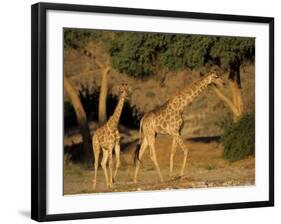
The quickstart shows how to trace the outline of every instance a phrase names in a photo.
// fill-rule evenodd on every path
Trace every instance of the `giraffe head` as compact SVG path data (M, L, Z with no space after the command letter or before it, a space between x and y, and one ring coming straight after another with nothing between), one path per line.
M215 70L213 70L213 72L212 70L208 76L207 81L208 79L208 84L213 84L218 87L221 88L223 88L224 84L225 85L223 80L219 72Z
M119 88L120 95L125 97L128 96L130 89L127 83L123 83Z

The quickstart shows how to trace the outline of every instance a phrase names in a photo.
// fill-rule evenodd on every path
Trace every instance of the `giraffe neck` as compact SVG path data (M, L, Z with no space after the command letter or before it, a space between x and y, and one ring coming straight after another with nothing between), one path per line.
M186 106L190 103L206 89L209 84L209 78L207 77L201 80L196 82L190 87L190 86L185 88L177 94L171 100L171 102L175 101L175 103L172 103L172 104L176 110L182 112Z
M114 111L113 115L110 117L108 122L109 126L114 128L118 126L119 121L121 114L124 103L125 102L126 94L122 94Z

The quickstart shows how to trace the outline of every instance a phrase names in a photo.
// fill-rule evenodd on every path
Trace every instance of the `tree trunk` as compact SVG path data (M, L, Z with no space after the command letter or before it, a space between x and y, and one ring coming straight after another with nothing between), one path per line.
M94 61L95 63L101 71L101 82L99 99L98 114L98 120L100 125L104 124L107 120L106 108L106 104L108 88L108 74L110 70L109 60L109 56L104 59L100 59L96 57L97 51L96 53L92 53L86 49L85 49L81 52L85 55Z
M237 57L231 65L230 63L230 71L229 76L230 88L232 96L232 100L225 96L218 88L214 87L215 92L218 96L229 108L232 113L233 117L233 122L237 122L240 119L244 112L243 105L243 101L241 92L240 71L240 67L241 63L239 59Z
M239 58L235 56L235 60L229 65L230 69L229 80L230 78L230 86L232 94L233 102L236 107L238 111L238 117L235 119L239 120L239 119L243 114L243 101L241 93L241 88L242 88L240 76L240 72L241 62Z
M243 101L242 97L241 90L238 85L237 82L230 80L230 84L233 100L233 102L236 107L237 108L239 117L241 117L242 116L244 111L243 108Z
M88 163L88 164L93 163L93 155L91 147L91 138L87 120L86 114L77 92L70 80L66 77L64 77L64 88L66 92L69 97L74 109L79 127L82 135L83 149L84 150L83 155L83 160Z
M101 83L99 99L98 116L100 126L101 125L105 123L107 119L106 110L106 103L108 88L108 79L109 67L105 67L107 68L102 69L101 76Z
M237 122L241 116L241 115L237 107L234 103L233 101L232 101L226 96L216 87L214 86L213 88L218 97L226 104L232 113L232 118L233 122Z

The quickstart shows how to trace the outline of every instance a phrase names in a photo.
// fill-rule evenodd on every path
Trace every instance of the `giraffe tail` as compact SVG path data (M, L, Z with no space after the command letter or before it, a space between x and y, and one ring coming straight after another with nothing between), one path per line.
M139 159L139 154L141 146L142 138L143 138L142 133L142 127L143 117L140 122L139 133L139 141L136 146L136 149L134 155L134 163L135 165L137 161L141 162L140 157Z
M140 163L141 161L139 157L140 146L142 146L138 143L137 142L136 149L134 155L134 166L138 160Z

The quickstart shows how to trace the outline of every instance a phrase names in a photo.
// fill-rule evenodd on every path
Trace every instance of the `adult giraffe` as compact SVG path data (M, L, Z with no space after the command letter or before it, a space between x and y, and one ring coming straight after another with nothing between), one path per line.
M134 182L137 183L137 178L140 167L140 161L145 151L149 146L150 150L150 157L154 164L161 182L163 181L163 179L157 159L155 149L155 138L157 134L167 134L173 137L170 158L170 177L173 170L173 160L177 145L182 149L184 154L182 166L180 176L183 176L184 170L185 169L188 152L188 149L184 143L183 139L180 135L180 131L182 127L184 121L182 117L183 112L185 107L190 103L201 93L206 90L209 85L214 84L215 86L222 87L224 83L216 71L209 72L209 74L193 84L193 85L187 87L182 90L177 92L171 96L165 104L145 114L141 120L140 125L140 141L141 145L137 156L135 173L134 178Z

